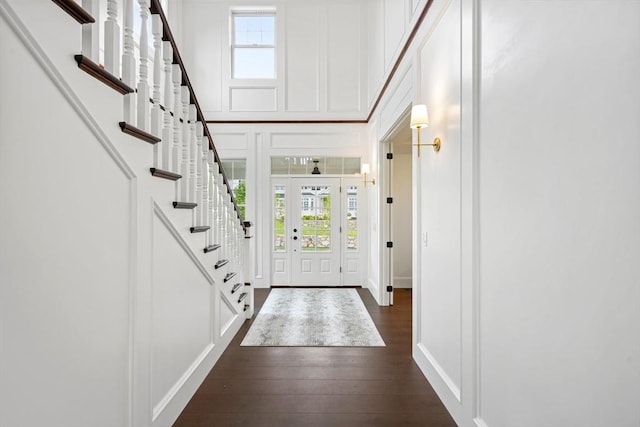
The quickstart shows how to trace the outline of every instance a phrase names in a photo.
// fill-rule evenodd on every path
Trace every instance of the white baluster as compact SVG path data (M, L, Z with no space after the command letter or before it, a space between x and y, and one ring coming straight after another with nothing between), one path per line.
M151 16L154 51L153 64L153 90L152 95L153 103L151 111L151 133L156 136L161 137L162 119L162 111L160 107L161 101L161 84L163 55L162 52L162 34L163 28L161 19L159 15L156 14Z
M223 196L221 186L222 177L220 173L220 165L216 162L213 164L215 165L216 189L216 213L215 211L216 219L216 237L219 244L223 245L222 226L222 217L224 208L223 203Z
M182 135L180 117L182 109L181 96L181 91L182 73L179 64L172 64L172 71L173 93L173 144L171 157L172 161L171 171L175 173L180 173L180 158L181 154L180 150L182 142ZM176 182L176 193L178 189L178 182ZM176 197L177 201L185 201L177 197Z
M165 108L164 113L164 121L162 133L162 169L169 171L172 170L171 160L172 156L173 136L173 130L171 112L173 95L172 76L172 70L173 50L169 41L163 41L163 48L164 74L164 95L163 104Z
M181 110L183 121L181 124L182 128L182 146L180 172L179 172L182 176L179 189L181 201L193 202L189 198L188 188L190 179L189 166L189 159L191 138L189 125L188 121L189 117L189 103L190 99L189 88L186 86L181 86L181 102L182 110Z
M213 244L217 243L215 240L215 233L214 210L214 195L215 191L214 172L213 152L209 150L207 163L208 169L208 181L209 185L208 190L208 199L207 214L208 224L211 228L209 235L209 244Z
M187 190L188 194L188 200L192 202L197 202L196 196L197 178L197 164L201 152L198 148L198 139L196 133L196 126L197 114L195 104L189 104L189 159L189 178Z
M118 22L118 0L107 0L107 19L105 22L104 46L105 52L105 69L116 76L120 76L120 28Z
M82 54L86 57L99 64L99 50L100 28L100 13L99 0L82 0L82 8L86 11L95 19L95 23L82 25Z
M137 90L137 121L136 126L140 129L146 131L150 130L149 94L148 73L149 52L148 39L148 28L149 4L148 0L139 0L141 22L139 46L140 51L139 76L139 80Z
M203 135L203 129L202 122L198 121L195 126L195 134L197 146L196 161L196 173L197 177L196 182L196 194L195 201L198 205L196 209L196 224L206 225L206 220L203 214L206 197L204 189L206 185L205 174L206 159L203 155L202 151Z
M136 81L136 69L134 51L133 24L134 18L134 0L124 0L124 10L123 12L124 18L123 54L122 59L122 81L130 87L134 88ZM124 96L124 121L130 124L135 124L135 108L136 97L135 93L131 93Z

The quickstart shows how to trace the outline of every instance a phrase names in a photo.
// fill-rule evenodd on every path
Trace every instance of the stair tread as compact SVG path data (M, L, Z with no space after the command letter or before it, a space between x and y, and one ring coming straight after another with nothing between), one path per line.
M206 231L210 229L210 226L193 226L195 227L190 227L190 232L193 233L197 233Z
M155 144L161 141L161 139L153 135L126 122L123 121L118 123L123 133L125 133L141 140L147 142L151 144Z
M183 177L179 174L174 173L169 171L165 171L160 169L154 168L150 168L150 171L153 176L166 179L172 180L174 181L179 179Z
M222 246L219 244L213 244L215 245L210 245L204 248L204 253L207 253L212 252L220 248Z
M86 72L98 80L122 94L134 93L134 89L128 86L117 77L106 70L87 57L81 54L79 54L74 56L79 68Z
M197 208L197 203L191 202L186 202L174 201L173 203L173 207L177 209L194 209L196 206Z
M72 17L81 24L95 23L95 19L91 15L91 14L84 9L80 4L73 0L52 0L59 6Z
M223 259L216 262L215 267L215 269L218 269L222 267L227 264L228 264L229 260Z

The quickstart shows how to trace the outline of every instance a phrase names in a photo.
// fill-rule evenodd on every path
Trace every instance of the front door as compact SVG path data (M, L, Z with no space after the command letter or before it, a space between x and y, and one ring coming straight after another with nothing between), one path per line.
M273 214L272 285L315 286L337 286L358 283L361 271L358 251L359 237L353 224L357 225L353 198L357 196L357 186L348 185L349 199L341 191L341 179L337 177L291 177L291 178L273 178ZM342 264L349 267L343 271ZM348 216L353 219L348 222Z
M329 286L341 284L340 269L340 178L293 178L292 183L291 220L291 281L293 285Z

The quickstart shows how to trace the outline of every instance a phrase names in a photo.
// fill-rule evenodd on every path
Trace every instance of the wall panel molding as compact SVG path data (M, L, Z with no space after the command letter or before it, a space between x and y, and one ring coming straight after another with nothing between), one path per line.
M5 20L13 31L43 70L77 113L124 174L127 178L131 179L136 176L132 169L111 142L100 126L76 93L75 93L70 85L46 54L35 38L8 3L4 0L0 0L0 14Z
M179 232L157 202L154 199L152 208L155 215L166 228L180 246L209 283L212 287L215 283L213 277L209 273L198 257L194 252L189 245L183 238Z
M234 86L229 88L229 106L231 112L254 112L258 113L269 112L277 112L278 107L277 86L263 86L259 87L247 86Z
M155 422L156 420L162 413L167 406L176 396L191 376L213 350L214 346L211 342L178 380L158 403L152 408L152 422Z
M418 343L417 348L422 354L430 366L433 371L437 374L447 387L450 392L455 399L459 402L461 402L461 396L460 389L455 383L448 375L435 358L428 350L423 343Z

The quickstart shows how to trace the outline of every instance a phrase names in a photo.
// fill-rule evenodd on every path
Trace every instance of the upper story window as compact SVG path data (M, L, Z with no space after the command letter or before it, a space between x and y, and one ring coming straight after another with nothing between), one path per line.
M271 10L247 12L236 11L232 13L232 41L231 45L232 67L232 77L240 79L272 79L276 78L275 61L275 12Z

